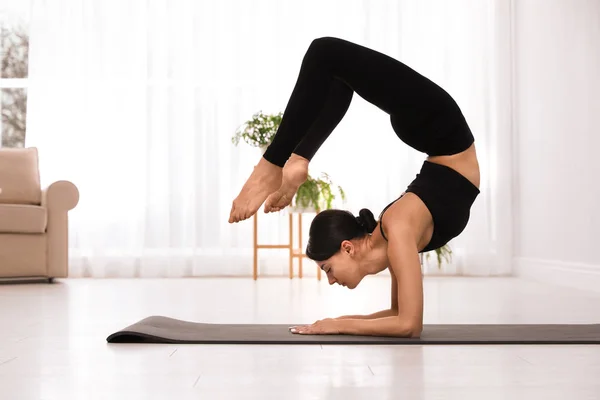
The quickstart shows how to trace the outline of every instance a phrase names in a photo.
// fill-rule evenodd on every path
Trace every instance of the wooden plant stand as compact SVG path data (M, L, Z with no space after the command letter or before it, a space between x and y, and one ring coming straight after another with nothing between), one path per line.
M303 237L302 226L302 211L296 211L292 209L288 211L289 213L289 243L285 244L261 244L258 240L258 212L253 215L254 222L253 245L254 243L253 279L257 281L258 275L258 249L289 249L289 278L293 280L294 274L293 264L294 258L298 258L298 262L299 266L298 271L298 277L303 278L303 258L307 256L303 253L302 244ZM293 214L297 214L298 228L297 227L298 239L298 248L294 248L293 232L294 228ZM321 281L321 269L317 266L317 279Z

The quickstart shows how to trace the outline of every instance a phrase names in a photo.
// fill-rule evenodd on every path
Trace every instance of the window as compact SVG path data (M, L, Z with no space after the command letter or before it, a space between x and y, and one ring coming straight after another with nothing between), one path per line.
M27 16L29 11L27 7L29 2L15 0L5 1L0 12L0 57L1 61L0 76L0 109L2 116L0 123L0 147L24 147L26 132L26 122L28 75L29 31Z

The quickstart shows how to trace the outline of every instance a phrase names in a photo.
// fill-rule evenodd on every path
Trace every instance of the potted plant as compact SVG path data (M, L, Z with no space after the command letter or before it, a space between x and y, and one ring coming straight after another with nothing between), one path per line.
M445 245L430 252L426 252L424 255L425 260L429 261L433 253L437 254L436 255L438 269L441 269L442 264L442 260L444 260L448 263L451 262L452 256L452 251L448 243ZM421 254L421 263L423 266L423 254Z
M319 178L314 178L309 174L308 178L299 188L291 206L292 211L305 211L318 212L324 209L331 209L334 200L338 197L334 193L334 186L329 177L326 173L322 173ZM241 125L232 138L232 143L237 146L241 140L245 141L250 146L260 148L263 153L277 132L283 116L282 112L275 114L266 114L261 111L259 111ZM342 200L347 199L341 186L335 187Z
M243 123L238 129L232 139L233 144L238 145L241 139L243 140L252 147L259 147L263 152L271 142L277 131L282 119L283 113L273 114L266 114L260 111L253 115L251 119Z
M307 179L299 188L294 199L292 206L292 211L309 211L318 212L324 209L331 209L334 201L337 197L334 192L334 188L339 195L343 202L347 199L344 190L338 185L334 186L328 174L322 173L319 178L315 178L309 175Z

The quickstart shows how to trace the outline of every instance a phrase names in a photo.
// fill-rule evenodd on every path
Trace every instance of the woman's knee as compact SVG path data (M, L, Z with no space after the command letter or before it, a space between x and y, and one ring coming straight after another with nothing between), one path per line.
M337 38L329 36L325 36L314 39L313 42L312 40L311 46L321 47L339 43L340 38Z
M332 37L327 36L325 37L320 37L313 40L310 45L307 52L307 56L315 58L322 58L327 55L332 53L332 52L339 43L339 39Z

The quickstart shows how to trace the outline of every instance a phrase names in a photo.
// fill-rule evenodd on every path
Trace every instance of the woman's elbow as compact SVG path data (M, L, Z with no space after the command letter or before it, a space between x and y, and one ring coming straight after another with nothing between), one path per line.
M408 327L407 331L410 338L420 338L423 328L422 324L410 324Z
M399 319L397 326L397 335L400 337L414 338L418 338L421 336L423 328L423 324L421 323Z

